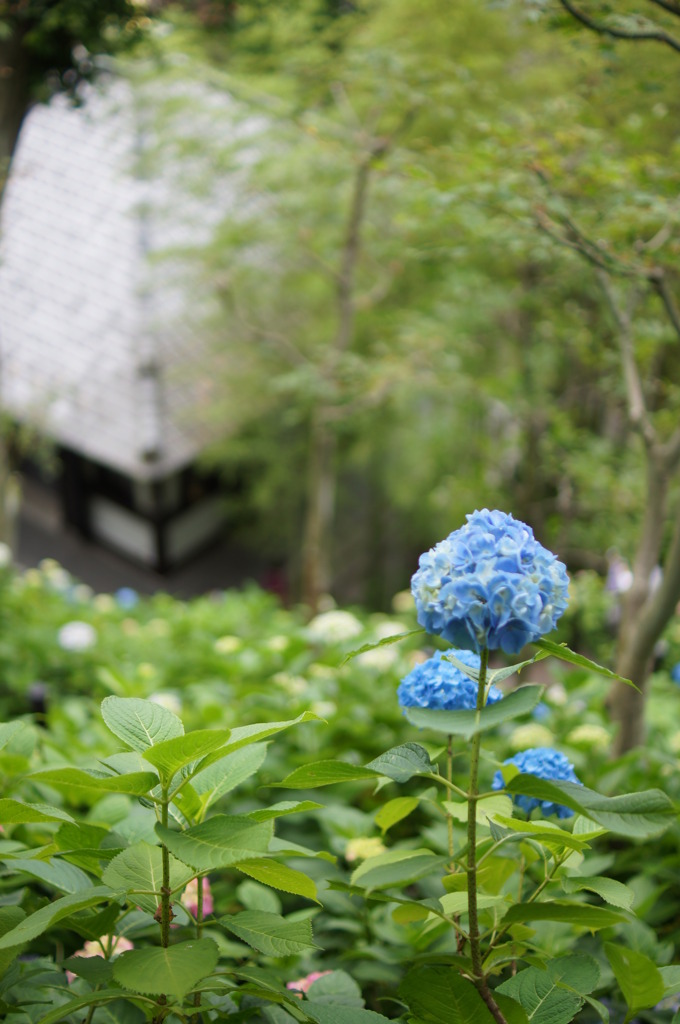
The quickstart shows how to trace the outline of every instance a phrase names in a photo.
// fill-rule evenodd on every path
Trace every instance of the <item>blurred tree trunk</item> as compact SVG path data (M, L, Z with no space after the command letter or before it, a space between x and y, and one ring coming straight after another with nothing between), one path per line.
M28 74L28 62L23 44L23 36L18 28L7 38L0 38L0 198L8 169L17 141L22 122L30 104L31 97Z
M331 563L331 544L333 533L336 487L335 451L337 442L334 433L326 421L323 410L315 410L310 426L305 519L303 531L301 584L303 601L314 614L318 609L320 596L330 592L332 580Z

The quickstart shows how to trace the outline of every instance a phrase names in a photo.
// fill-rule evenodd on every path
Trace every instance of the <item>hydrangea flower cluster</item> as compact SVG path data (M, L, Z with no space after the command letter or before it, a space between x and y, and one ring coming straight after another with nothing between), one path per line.
M478 652L485 647L491 650L501 649L509 654L516 654L527 644L552 631L567 605L568 578L565 566L535 539L531 528L503 512L484 509L467 516L467 523L420 557L419 567L412 579L412 591L416 605L418 621L429 633L440 635L457 647Z
M575 773L572 765L564 754L550 747L537 747L528 749L505 761L504 765L515 765L521 773L531 774L545 780L569 782L582 785ZM553 802L515 793L512 800L529 815L536 807L540 807L544 816L556 815L560 818L571 817L574 813L571 809ZM499 790L504 788L505 784L501 771L497 771L492 782L492 789Z
M401 707L417 707L441 710L474 710L476 706L478 688L476 683L444 657L441 652L436 652L434 656L414 668L401 682L397 692L398 700ZM479 670L481 657L473 652L456 650L452 652L459 661L471 668ZM490 686L486 704L496 703L504 695L496 687Z

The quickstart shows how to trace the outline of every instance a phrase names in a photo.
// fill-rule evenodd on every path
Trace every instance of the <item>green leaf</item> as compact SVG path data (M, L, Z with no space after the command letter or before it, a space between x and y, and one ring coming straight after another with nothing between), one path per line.
M242 747L262 740L298 724L310 721L320 721L319 716L309 711L305 711L294 719L269 723L258 723L232 729L229 741L222 751L207 756L203 762L202 768L207 767L226 754Z
M12 744L20 734L29 729L28 724L24 721L13 721L15 722L4 723L0 724L0 750L4 749ZM34 744L31 737L27 748L24 752L30 755ZM15 745L14 752L18 752ZM22 747L23 743L18 746Z
M111 792L142 796L148 793L159 783L157 775L151 772L136 772L124 775L110 775L99 771L66 767L37 772L30 776L32 780L79 795L84 793L93 794Z
M67 895L43 907L26 918L10 931L0 938L0 950L31 940L44 932L54 923L79 911L119 897L120 894L113 892L107 885L89 889L86 894L78 893Z
M588 847L586 840L562 829L549 820L537 821L521 821L498 813L494 818L494 822L517 834L512 838L519 840L526 838L531 838L554 849L571 849L579 852Z
M640 689L630 680L625 678L589 659L570 650L566 644L559 644L553 641L542 639L532 642L532 646L536 647L547 656L552 656L566 662L599 674L610 679L619 681L631 686L637 690Z
M337 1006L349 1006L359 1008L363 1007L365 1003L358 984L352 977L342 970L334 970L319 978L311 984L305 995L310 1002L330 1004Z
M7 859L3 861L14 871L23 872L64 893L85 892L93 883L86 873L76 866L58 858L54 858L46 861L35 859Z
M446 894L438 899L444 912L449 915L464 914L468 913L468 895L466 891L459 891ZM492 895L478 894L477 899L477 906L480 911L494 907L506 901L505 895Z
M558 901L553 901L540 903L536 902L516 904L509 908L503 919L503 925L515 922L534 921L559 921L573 924L593 931L605 927L609 927L627 920L625 916L609 909L587 904L577 904Z
M261 742L233 751L224 756L213 764L204 769L201 765L191 781L195 790L202 799L203 812L223 796L231 791L258 771L264 761L267 751L267 743Z
M27 823L40 823L52 821L64 821L73 823L74 819L66 812L59 808L44 804L27 804L13 799L3 798L0 802L0 822L4 825Z
M16 928L26 917L24 910L19 907L13 906L0 907L0 936L3 936ZM11 946L5 949L0 952L0 977L2 977L9 966L23 948L23 944L18 944L15 946Z
M383 833L395 824L410 815L419 805L419 798L415 797L399 797L389 801L376 813L375 818L376 823L381 829Z
M494 1019L479 993L472 982L464 978L454 970L448 967L427 966L423 965L415 968L406 975L399 989L399 995L407 1004L411 1012L428 1024L493 1024Z
M389 1019L374 1011L352 1007L305 1002L301 1008L306 1014L308 1018L319 1024L390 1024Z
M671 995L675 995L680 992L680 964L658 968L664 983L664 998Z
M282 801L266 808L262 808L248 813L248 817L258 821L264 821L291 814L302 813L312 810L318 809L324 805L311 801Z
M531 1024L569 1024L583 1004L583 996L562 986L558 978L553 977L549 971L532 966L521 971L498 987L498 992L519 1002L524 1009Z
M279 915L262 911L243 911L238 914L222 918L220 924L255 949L267 955L280 957L295 954L316 946L313 940L311 921L307 919L293 921L287 920Z
M635 838L645 838L659 834L670 825L674 809L668 797L661 790L649 790L612 797L607 797L574 783L543 780L527 773L517 773L504 787L509 793L519 793L566 806L611 831Z
M610 943L604 943L604 949L628 1007L626 1023L640 1010L650 1008L656 1005L664 997L665 987L663 977L654 962L640 952Z
M609 904L620 907L626 910L632 910L635 896L632 890L620 882L606 877L592 876L570 876L562 879L562 884L566 893L572 893L584 890L594 892Z
M408 743L392 748L367 764L365 767L400 783L406 782L415 775L433 772L434 768L427 752L423 747L415 743Z
M480 711L446 711L409 707L404 709L405 716L413 724L421 728L428 728L440 733L455 735L467 739L480 732L488 730L502 723L529 713L539 703L543 691L543 687L530 685L519 688L492 705L487 706Z
M163 784L167 786L175 774L185 766L224 746L230 735L230 729L209 730L205 729L195 731L186 735L177 736L157 743L143 752L142 757L158 769Z
M528 1015L522 1006L515 1000L506 995L502 994L496 989L493 993L494 999L506 1020L507 1024L530 1024Z
M130 991L151 995L165 994L181 999L195 987L198 982L214 970L218 959L218 947L210 938L175 943L167 948L154 947L124 952L115 961L113 971L115 980L122 986Z
M350 883L353 887L359 885L366 889L380 889L410 883L434 871L441 866L445 858L434 855L431 851L426 849L406 850L392 849L364 861L356 868L351 877Z
M410 636L421 634L425 634L425 630L419 627L411 630L389 636L376 641L369 642L345 655L339 665L340 668L350 660L360 655L384 646L393 644Z
M109 729L129 747L142 753L154 745L184 734L184 728L180 719L170 711L156 703L138 698L123 698L116 696L107 696L101 704L102 716Z
M114 889L135 894L134 902L148 912L153 914L159 904L163 873L162 864L162 851L160 846L153 846L145 842L141 841L124 850L109 863L104 872L103 882ZM189 882L195 875L195 871L171 856L170 861L170 888L175 890Z
M273 834L273 825L269 822L258 822L244 816L217 815L207 821L182 832L174 832L157 823L156 832L161 840L176 857L199 872L205 872L234 865L239 862L265 856L268 852L269 844Z
M494 819L503 815L510 815L512 810L512 802L510 798L502 794L498 794L476 802L476 821L483 825L488 825L490 819ZM467 821L467 811L468 805L466 801L444 801L442 805L447 812L456 820L463 822Z
M237 869L252 878L273 888L310 899L318 903L316 886L313 880L304 873L274 861L262 858L251 861L246 860L240 861L236 864Z
M92 992L62 1004L45 1015L39 1017L39 1024L61 1024L77 1011L92 1006L103 1006L119 1002L121 998L121 988L106 990L101 990L97 992ZM95 1020L100 1019L95 1016Z
M315 763L297 768L281 782L271 785L288 788L301 788L306 789L319 787L337 783L378 778L379 773L370 768L359 766L345 762L328 760Z

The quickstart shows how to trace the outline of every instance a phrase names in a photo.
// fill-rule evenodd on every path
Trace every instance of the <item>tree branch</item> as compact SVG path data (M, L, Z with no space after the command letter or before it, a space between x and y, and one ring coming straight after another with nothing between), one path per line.
M652 3L673 15L680 18L680 7L668 0L648 0Z
M606 35L618 39L638 41L654 41L663 43L680 53L680 41L662 30L655 30L632 32L595 21L572 4L570 0L559 0L562 6L572 17L590 30L602 35Z
M668 286L663 268L657 268L649 275L649 279L654 289L657 293L665 308L668 318L680 340L680 311L677 306L674 298L668 287Z
M625 312L618 305L608 274L598 269L597 277L606 299L610 311L618 329L616 336L621 357L627 397L629 418L634 428L640 433L647 448L652 449L656 447L658 439L647 409L641 380L633 352L632 335L632 313L638 297L632 295L630 309Z

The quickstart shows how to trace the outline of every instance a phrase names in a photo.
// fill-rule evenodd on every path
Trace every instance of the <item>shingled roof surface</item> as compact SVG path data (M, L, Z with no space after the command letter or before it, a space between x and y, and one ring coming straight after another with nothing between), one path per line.
M182 291L163 259L149 259L186 233L180 222L168 220L170 181L161 174L140 173L140 156L148 140L141 108L128 81L112 78L102 87L90 88L82 107L61 96L32 110L24 124L4 198L0 233L0 399L3 409L21 421L28 422L59 443L139 480L156 478L191 462L205 441L197 415L202 384L195 365L203 358L191 296Z

